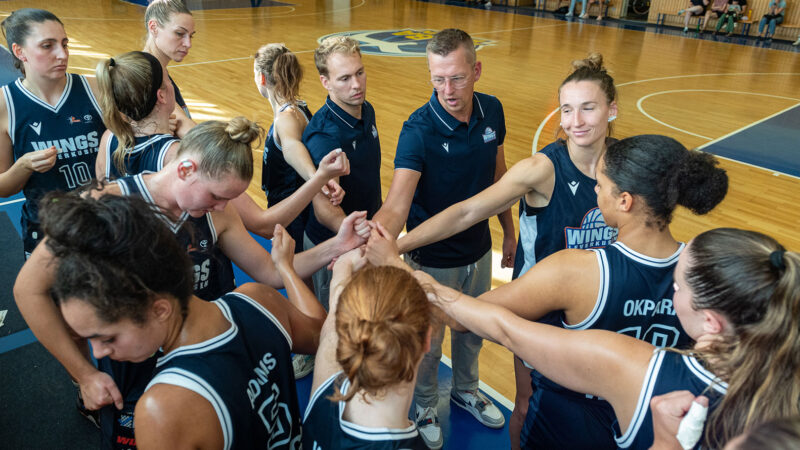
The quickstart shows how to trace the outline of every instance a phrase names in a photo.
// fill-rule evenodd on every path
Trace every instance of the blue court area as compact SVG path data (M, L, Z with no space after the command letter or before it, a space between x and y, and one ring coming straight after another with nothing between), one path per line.
M98 448L99 444L99 431L77 413L74 405L76 392L63 368L38 342L18 311L13 299L12 288L17 273L23 262L19 220L23 196L19 194L12 198L0 199L0 245L4 256L0 264L0 315L6 311L0 333L0 395L0 448L41 448L54 447L66 449ZM452 407L449 401L452 372L446 363L440 363L439 376L440 403L439 409L446 449L509 448L508 428L493 430L480 425L470 414L460 408ZM301 413L306 409L310 395L312 376L307 376L297 382ZM253 280L238 268L234 267L237 285ZM254 235L255 239L268 250L272 249L270 241ZM505 416L507 425L511 412L495 399L497 405Z
M736 131L729 135L713 141L699 148L704 151L719 156L800 178L800 130L798 126L800 122L800 103L772 116Z

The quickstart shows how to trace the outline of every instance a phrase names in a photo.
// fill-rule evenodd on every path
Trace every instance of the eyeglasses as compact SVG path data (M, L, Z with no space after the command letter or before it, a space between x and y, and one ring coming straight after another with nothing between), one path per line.
M433 87L437 89L441 89L445 87L448 80L451 86L456 89L464 88L467 84L470 78L469 76L459 75L458 76L446 77L434 77L430 79L430 82Z

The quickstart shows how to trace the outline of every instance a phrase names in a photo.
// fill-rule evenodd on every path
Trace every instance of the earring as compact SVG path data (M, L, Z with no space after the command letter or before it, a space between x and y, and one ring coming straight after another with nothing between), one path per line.
M188 160L185 160L180 163L180 167L185 169L189 169L193 168L193 164L192 162Z
M608 122L611 122L616 119L617 116L615 115L613 115L608 118Z

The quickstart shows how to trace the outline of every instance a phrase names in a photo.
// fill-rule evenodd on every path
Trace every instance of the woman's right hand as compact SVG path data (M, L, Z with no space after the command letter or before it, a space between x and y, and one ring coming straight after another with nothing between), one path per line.
M49 148L26 153L20 160L24 168L33 172L45 173L55 165L57 159L58 151L54 145Z
M270 254L275 266L279 269L293 267L293 261L295 245L295 241L289 234L284 227L276 223L272 240L272 248Z
M317 173L329 179L350 174L350 167L348 158L341 148L337 148L328 153L320 162L317 171Z
M123 397L112 378L107 374L101 371L97 370L84 379L80 381L79 385L84 405L88 410L97 410L107 405L112 404L120 411L123 407Z

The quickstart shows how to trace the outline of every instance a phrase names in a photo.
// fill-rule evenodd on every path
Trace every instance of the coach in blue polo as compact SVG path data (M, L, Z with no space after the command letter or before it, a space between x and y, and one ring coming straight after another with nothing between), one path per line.
M313 201L313 210L306 227L303 246L308 249L334 236L347 214L356 211L366 211L369 218L381 207L380 162L381 158L380 145L373 107L366 100L366 76L358 42L346 36L336 36L325 39L315 51L315 63L320 75L321 82L329 94L324 105L316 112L304 131L303 140L315 165L319 166L320 160L332 150L342 148L350 161L350 173L337 180L346 193L340 206L333 206L324 195L318 194ZM327 310L331 272L323 268L312 276L317 297Z
M427 46L427 59L434 91L429 101L414 112L404 124L399 139L395 159L395 172L386 201L374 218L396 237L405 225L409 231L439 212L486 189L506 171L503 149L503 143L506 131L502 106L495 97L474 92L474 84L481 76L481 63L477 61L473 41L466 32L448 28L436 34ZM415 268L427 272L441 283L476 297L491 288L491 239L488 222L484 220L464 231L442 241L418 249L406 255L406 261ZM465 409L486 426L500 429L504 424L504 418L498 408L478 390L478 358L483 339L471 333L452 333L453 388L451 392L452 403ZM433 326L430 352L423 357L415 387L416 417L419 431L430 448L439 448L444 444L437 414L438 393L437 376L445 327L439 324ZM499 215L506 239L515 239L510 210Z

